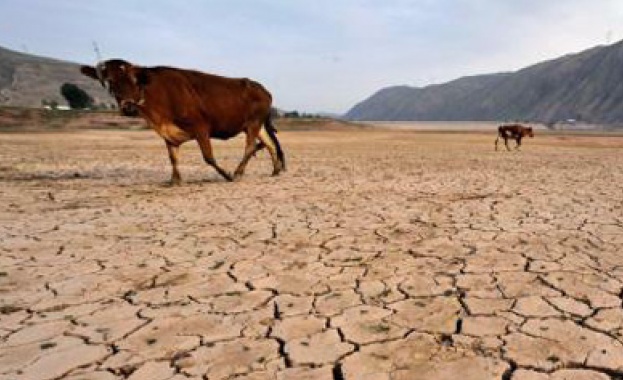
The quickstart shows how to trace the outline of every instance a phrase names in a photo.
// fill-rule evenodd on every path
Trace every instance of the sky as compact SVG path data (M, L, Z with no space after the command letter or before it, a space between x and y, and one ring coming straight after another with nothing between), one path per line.
M271 0L0 0L0 46L23 52L82 63L95 63L97 59L93 46L95 41L104 59L121 58L143 66L164 65L193 69L233 77L248 77L263 83L273 94L275 106L285 110L342 113L384 87L396 85L424 86L448 81L463 76L515 70L545 60L623 39L623 0Z

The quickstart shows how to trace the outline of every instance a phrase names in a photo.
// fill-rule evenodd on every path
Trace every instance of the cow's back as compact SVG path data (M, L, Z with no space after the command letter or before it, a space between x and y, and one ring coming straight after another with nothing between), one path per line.
M202 105L207 112L217 114L224 119L242 116L246 118L264 118L269 114L272 101L272 96L261 84L246 78L231 78L214 75L191 70L186 70L184 73L193 89L201 100Z
M258 83L248 79L230 78L188 70L165 67L155 67L149 69L153 83L147 86L147 90L159 105L159 112L172 122L187 128L199 128L203 126L209 126L214 137L228 138L238 133L237 129L250 120L264 121L269 116L272 100L270 93Z

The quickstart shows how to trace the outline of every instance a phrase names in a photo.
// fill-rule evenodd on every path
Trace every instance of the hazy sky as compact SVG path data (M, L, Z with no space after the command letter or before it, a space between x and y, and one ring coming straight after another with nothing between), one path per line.
M251 77L265 84L273 93L277 107L307 111L344 112L382 87L404 84L418 86L447 81L461 76L513 70L544 60L623 38L623 0L301 0L105 0L0 0L0 45L16 50L83 63L95 63L92 41L97 42L104 58L123 58L142 65L163 64L198 69L223 75Z

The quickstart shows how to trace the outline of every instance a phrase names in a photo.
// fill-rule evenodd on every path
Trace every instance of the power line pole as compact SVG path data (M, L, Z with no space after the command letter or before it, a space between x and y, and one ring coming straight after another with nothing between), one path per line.
M103 61L102 60L101 53L98 45L96 41L93 41L92 43L94 51L96 55L97 62Z

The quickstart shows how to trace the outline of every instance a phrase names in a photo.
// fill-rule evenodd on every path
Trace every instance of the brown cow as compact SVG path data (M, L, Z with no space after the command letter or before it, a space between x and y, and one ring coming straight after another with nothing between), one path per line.
M122 115L143 117L152 128L165 140L172 166L171 183L178 184L182 181L178 168L178 158L179 146L188 140L197 140L205 162L215 168L226 180L231 181L241 177L249 160L256 152L264 147L268 149L272 159L274 176L285 170L285 157L275 133L271 118L272 95L260 84L248 79L237 79L218 76L195 71L168 67L140 67L118 58L99 63L96 67L82 66L80 70L83 74L100 81L116 99ZM242 132L246 133L246 143L244 155L233 176L218 165L214 158L210 141L211 138L226 140Z
M498 135L495 142L495 150L498 151L498 143L501 136L504 140L506 148L510 151L510 148L508 144L508 139L511 138L515 139L516 143L515 149L519 149L521 145L521 141L523 137L528 136L532 138L534 137L532 127L526 127L520 124L510 124L506 125L502 125L498 127Z

